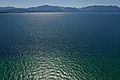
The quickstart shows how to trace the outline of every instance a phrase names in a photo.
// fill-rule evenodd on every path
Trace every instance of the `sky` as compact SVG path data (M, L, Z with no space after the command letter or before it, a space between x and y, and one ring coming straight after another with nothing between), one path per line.
M77 8L82 7L93 5L116 5L120 7L120 0L0 0L0 7L12 6L15 7L26 7L24 8L36 6L47 5L64 6L67 7L79 7Z

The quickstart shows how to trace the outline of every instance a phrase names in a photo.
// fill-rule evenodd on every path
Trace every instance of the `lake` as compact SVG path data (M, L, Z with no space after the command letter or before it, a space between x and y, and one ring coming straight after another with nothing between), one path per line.
M61 13L57 12L49 13L45 12L47 13L7 13L5 14L1 13L0 16L0 80L120 80L120 13L79 13L75 12L75 13L70 12L70 13L65 12Z

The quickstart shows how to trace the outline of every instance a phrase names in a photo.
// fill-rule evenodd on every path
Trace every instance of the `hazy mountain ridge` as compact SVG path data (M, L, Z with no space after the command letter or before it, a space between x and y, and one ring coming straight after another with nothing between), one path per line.
M87 12L85 11L90 12L120 12L120 8L117 6L101 6L93 5L95 6L91 6L80 8L79 11L84 11Z
M11 12L16 13L21 13L29 11L28 10L24 8L20 8L10 7L0 7L0 13L13 13Z
M0 7L0 13L13 13L11 12L15 13L13 12L17 13L32 12L120 12L120 7L116 6L99 6L97 5L84 7L80 8L70 7L65 7L57 6L43 5L44 6L32 7L26 8L22 8L8 7Z

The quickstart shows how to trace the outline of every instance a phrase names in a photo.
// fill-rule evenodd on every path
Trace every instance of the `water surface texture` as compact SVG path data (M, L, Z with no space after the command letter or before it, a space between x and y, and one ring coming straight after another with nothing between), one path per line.
M10 14L0 14L0 80L120 80L120 13L24 13L20 14L12 13Z

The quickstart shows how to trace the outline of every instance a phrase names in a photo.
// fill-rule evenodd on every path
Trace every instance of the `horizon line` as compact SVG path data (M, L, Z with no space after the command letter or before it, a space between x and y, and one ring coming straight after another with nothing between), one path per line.
M67 6L59 6L59 4L58 7L65 7L78 8L82 8L92 6L115 6L120 8L120 6L116 5L105 5L99 4L101 5L91 5L79 7ZM34 7L45 6L45 5L50 6L56 6L58 5L55 5L43 4L43 5L31 6L27 7L23 7L11 6L0 6L1 7L8 7L21 8L27 8Z

